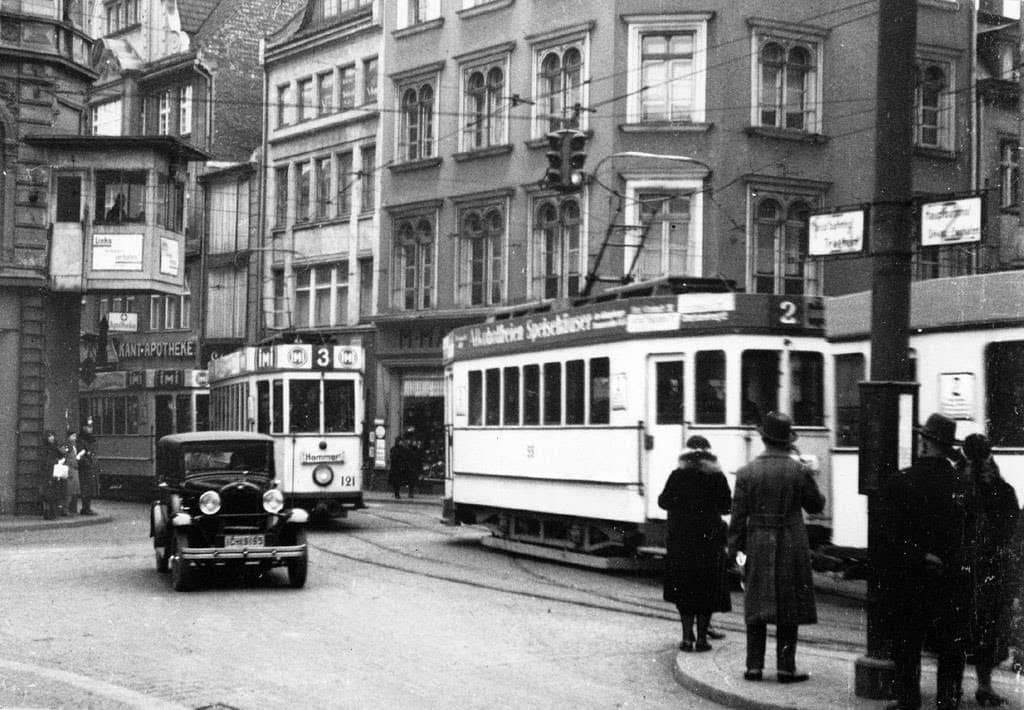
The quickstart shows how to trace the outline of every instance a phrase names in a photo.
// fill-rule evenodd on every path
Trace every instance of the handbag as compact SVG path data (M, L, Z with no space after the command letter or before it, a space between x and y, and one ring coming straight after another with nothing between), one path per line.
M52 474L52 478L59 480L66 480L69 475L69 466L65 463L65 459L61 459L53 465Z

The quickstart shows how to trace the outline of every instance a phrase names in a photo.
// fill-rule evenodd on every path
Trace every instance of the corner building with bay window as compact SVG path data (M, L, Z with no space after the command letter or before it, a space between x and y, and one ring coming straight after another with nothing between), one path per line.
M380 158L382 186L376 407L391 431L409 431L433 452L443 451L441 337L454 327L483 320L493 314L535 308L626 282L673 276L720 278L741 292L796 296L834 295L869 288L871 263L862 256L829 263L808 254L808 217L816 211L870 202L874 194L877 13L872 5L801 1L782 4L717 0L696 7L660 0L535 3L525 0L382 0L383 49ZM965 192L970 185L971 7L946 0L918 2L919 87L915 112L914 188L922 196ZM543 186L549 132L567 127L586 132L588 181L578 193L563 194ZM972 249L929 248L914 254L918 278L970 273L979 263ZM824 427L821 413L798 422L799 426ZM727 423L754 428L756 421Z

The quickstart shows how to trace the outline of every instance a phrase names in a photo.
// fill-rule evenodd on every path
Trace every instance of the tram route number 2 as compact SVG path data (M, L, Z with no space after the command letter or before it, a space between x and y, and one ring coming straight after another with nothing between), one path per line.
M817 327L823 327L823 305L820 300L811 298L800 300L784 298L771 299L771 324L782 327L800 327L804 326Z

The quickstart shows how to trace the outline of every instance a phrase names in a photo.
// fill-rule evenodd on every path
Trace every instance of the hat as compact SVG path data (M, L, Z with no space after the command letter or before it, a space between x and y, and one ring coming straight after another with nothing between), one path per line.
M989 458L991 454L991 444L988 438L984 434L976 433L965 437L963 444L963 452L966 457L973 461L983 461Z
M703 450L707 450L711 448L710 442L703 436L699 435L693 435L686 440L685 445L687 449L695 450L699 449Z
M933 413L928 418L923 427L915 427L915 431L922 436L931 440L945 447L952 447L963 443L955 438L956 428L956 423L949 418L939 413Z
M792 431L792 420L788 415L778 412L769 412L765 417L759 431L763 439L772 443L787 445L798 439L798 435Z

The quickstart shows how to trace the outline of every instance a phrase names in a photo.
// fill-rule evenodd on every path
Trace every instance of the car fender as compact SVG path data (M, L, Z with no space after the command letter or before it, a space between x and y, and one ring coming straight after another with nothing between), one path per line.
M167 535L168 527L167 511L164 505L160 503L154 503L151 507L151 527L150 536L160 540L164 539Z
M178 512L171 518L171 525L176 528L189 526L192 521L192 516L183 512Z
M289 514L288 522L292 524L304 524L308 522L308 515L307 511L301 508L292 508Z

